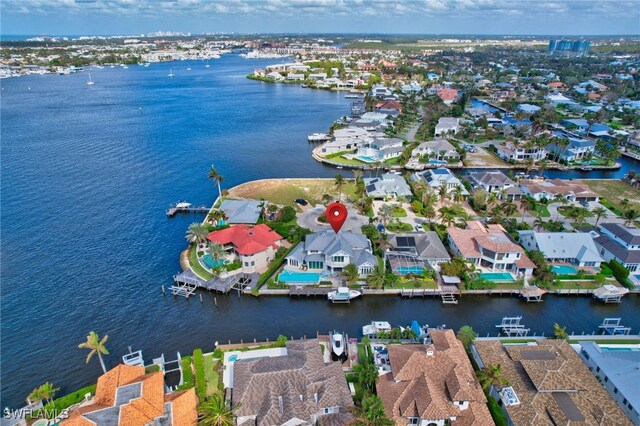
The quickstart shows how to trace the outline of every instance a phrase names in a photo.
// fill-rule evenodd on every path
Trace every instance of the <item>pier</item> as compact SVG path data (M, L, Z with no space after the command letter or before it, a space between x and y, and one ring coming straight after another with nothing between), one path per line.
M320 296L326 298L329 292L333 290L331 287L319 287L297 286L290 286L289 291L289 297L295 296L300 297L302 296L307 297L313 297Z
M166 212L167 217L172 217L179 213L208 213L211 208L206 206L194 206L190 203L186 202L181 202L174 204L170 205Z
M173 296L183 296L188 298L199 288L226 294L233 290L241 290L246 287L252 287L257 284L259 276L257 273L250 274L242 273L237 273L232 275L216 277L210 280L205 280L197 275L192 270L188 270L173 276L174 285L170 287L171 292Z

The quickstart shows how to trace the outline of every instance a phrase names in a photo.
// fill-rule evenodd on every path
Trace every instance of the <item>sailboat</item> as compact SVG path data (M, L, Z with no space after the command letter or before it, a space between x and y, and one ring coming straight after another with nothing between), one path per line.
M187 67L187 71L191 71L191 67Z
M173 73L171 67L170 69L170 73L169 71L168 77L174 77L175 74Z
M205 68L209 68L210 66L209 61L208 63L208 59L205 66Z
M89 85L93 85L96 83L92 80L91 75L89 72L89 78L86 84Z

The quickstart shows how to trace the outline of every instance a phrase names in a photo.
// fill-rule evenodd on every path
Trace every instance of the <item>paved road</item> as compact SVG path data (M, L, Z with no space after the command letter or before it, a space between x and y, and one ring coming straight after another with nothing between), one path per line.
M316 220L322 213L323 215L327 207L319 205L298 215L297 220L297 224L302 227L307 228L315 232L324 231L322 230L330 229L330 225L317 222ZM351 207L348 207L348 216L346 221L341 230L346 230L358 233L361 233L361 227L370 222L367 216L360 215L357 210Z

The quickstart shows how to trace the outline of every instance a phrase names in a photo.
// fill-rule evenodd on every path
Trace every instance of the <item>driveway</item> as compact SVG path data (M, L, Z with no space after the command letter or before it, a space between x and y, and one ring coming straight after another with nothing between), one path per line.
M302 227L307 228L314 232L322 231L327 229L331 229L329 224L319 223L316 219L326 211L326 207L321 205L316 206L316 207L309 209L302 213L298 214L297 219L297 224ZM347 207L348 215L342 229L357 233L361 233L361 227L369 223L369 218L366 216L360 215L356 209L351 207Z

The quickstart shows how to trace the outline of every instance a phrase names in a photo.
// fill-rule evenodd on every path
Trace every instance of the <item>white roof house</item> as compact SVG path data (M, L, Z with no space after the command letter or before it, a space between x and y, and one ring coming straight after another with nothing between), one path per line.
M459 128L459 119L452 117L441 117L438 122L435 128L435 136L450 134L454 134L458 132Z
M321 151L325 155L339 152L353 150L371 141L372 138L368 131L363 128L353 126L341 129L336 129L333 134L334 140L327 143L322 146Z
M366 178L364 179L367 195L376 198L383 198L390 197L394 198L401 197L412 197L411 189L405 180L401 175L393 173L384 173L381 177L371 178Z
M436 159L453 158L460 157L460 155L452 144L446 140L441 138L437 138L431 141L424 142L417 146L412 152L412 156L428 156L433 154Z
M591 234L587 233L557 232L537 232L530 230L518 231L520 244L528 250L537 250L541 251L547 260L554 261L568 262L577 266L588 267L598 267L603 260L599 254Z
M459 178L448 169L444 168L439 168L435 169L430 169L424 172L415 173L411 176L414 181L424 181L429 186L437 191L439 187L446 186L447 192L451 192L455 191L457 187L461 187L463 195L468 195L468 192Z

